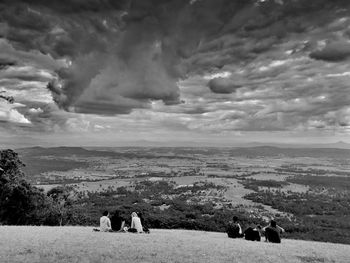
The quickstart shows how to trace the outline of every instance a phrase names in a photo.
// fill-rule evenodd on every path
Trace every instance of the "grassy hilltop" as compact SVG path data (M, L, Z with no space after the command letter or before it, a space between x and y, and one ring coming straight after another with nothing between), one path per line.
M13 262L29 263L36 262L40 263L61 262L190 262L240 262L244 263L259 262L303 262L307 263L332 262L349 262L350 254L350 245L293 240L282 240L282 244L274 244L262 242L252 242L241 239L237 240L227 238L225 233L177 230L152 230L151 234L109 233L92 232L92 227L58 227L0 226L0 262L4 263Z

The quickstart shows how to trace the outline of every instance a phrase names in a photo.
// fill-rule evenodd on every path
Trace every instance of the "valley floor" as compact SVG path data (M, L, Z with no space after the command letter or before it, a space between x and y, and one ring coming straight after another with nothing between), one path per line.
M19 262L23 263L78 262L102 262L106 263L113 262L240 262L244 263L259 262L298 262L313 263L326 262L345 263L350 261L350 245L293 240L282 240L282 244L274 244L262 242L253 242L240 239L228 239L225 233L179 230L151 230L151 234L111 233L92 232L92 227L40 227L18 226L0 226L0 263Z

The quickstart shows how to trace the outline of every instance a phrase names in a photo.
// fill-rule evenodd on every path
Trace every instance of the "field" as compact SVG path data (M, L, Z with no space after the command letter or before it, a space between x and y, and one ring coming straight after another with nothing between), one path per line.
M282 240L282 244L274 244L262 242L254 242L241 239L237 240L227 238L225 233L176 230L151 230L151 234L111 233L92 232L92 227L16 227L0 226L0 263L25 263L34 262L38 263L83 262L144 262L232 262L249 263L253 262L318 263L347 263L350 257L350 246L346 245L294 240Z
M69 186L72 192L66 219L62 219L65 225L81 225L97 223L101 211L105 209L111 210L120 209L127 219L131 210L136 209L147 214L150 226L156 228L179 228L224 231L225 218L239 213L244 227L252 223L266 224L273 217L285 226L288 238L299 238L308 240L327 241L350 244L350 160L350 149L287 149L272 147L232 148L92 148L65 147L49 148L34 148L17 149L21 158L26 164L24 170L27 180L46 191L61 185ZM175 214L177 222L173 220Z

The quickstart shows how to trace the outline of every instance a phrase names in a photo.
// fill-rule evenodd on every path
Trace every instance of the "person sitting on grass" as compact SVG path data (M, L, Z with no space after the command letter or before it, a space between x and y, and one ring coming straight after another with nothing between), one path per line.
M259 223L256 227L256 228L253 229L259 232L260 239L264 234L264 230L263 230L261 225Z
M146 226L144 218L142 212L138 212L138 214L137 212L138 216L140 219L144 234L145 233L150 234L150 231L148 227Z
M111 226L111 222L109 218L109 212L104 210L103 215L100 219L100 231L103 232L110 232L112 231Z
M117 209L111 218L111 227L113 231L118 232L122 232L125 230L123 230L125 225L125 221L123 219L120 215L119 211Z
M233 216L232 221L230 221L227 227L226 231L228 235L229 238L242 238L243 236L242 229L238 221L238 217L237 216Z
M142 226L141 221L136 212L133 212L131 215L132 219L131 221L131 225L129 229L128 228L128 232L137 233L142 233L143 231L143 230Z
M281 239L280 234L284 232L284 229L278 226L276 222L277 221L271 220L270 223L270 225L265 228L265 233L266 241L273 243L281 243Z
M102 217L100 219L100 228L94 228L93 231L102 232L112 232L110 219L109 218L109 213L108 211L104 211Z
M258 229L260 227L261 230L261 226L259 224L258 226L254 228L251 226L247 228L244 232L244 236L246 240L255 241L260 241L261 239L260 233Z

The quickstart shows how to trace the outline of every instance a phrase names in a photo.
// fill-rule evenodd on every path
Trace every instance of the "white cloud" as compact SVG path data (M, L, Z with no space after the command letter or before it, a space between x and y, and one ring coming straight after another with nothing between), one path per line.
M206 75L205 76L204 74L203 79L208 80L214 79L217 78L227 78L231 76L232 74L231 72L225 71L223 72L214 73Z
M339 77L350 76L350 72L348 70L347 72L338 73L330 74L325 75L328 77Z
M28 110L28 112L34 114L43 113L43 110L40 108L32 108Z
M30 124L31 122L27 119L14 108L14 105L7 105L3 102L0 102L0 121L8 122L18 124ZM16 106L18 107L22 105L17 104Z
M89 131L91 127L90 123L91 123L88 119L87 121L84 117L80 117L78 116L75 118L70 118L66 121L65 125L66 129L70 132L78 133L82 132L84 133Z

